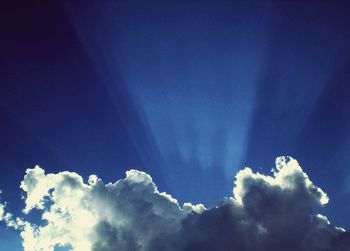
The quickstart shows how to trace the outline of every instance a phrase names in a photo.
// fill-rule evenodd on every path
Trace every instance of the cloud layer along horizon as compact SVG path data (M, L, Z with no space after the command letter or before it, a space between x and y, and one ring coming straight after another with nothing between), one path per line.
M36 224L14 216L6 210L6 204L0 204L0 218L8 227L18 230L23 240L24 251L52 250L56 247L65 246L75 251L147 250L191 250L288 251L341 251L350 250L350 233L332 225L326 217L317 213L317 209L328 203L328 197L323 191L311 182L296 160L289 157L278 157L271 176L253 172L250 168L245 168L237 173L231 197L225 199L208 210L202 204L194 205L187 203L181 206L171 195L158 191L157 187L149 175L141 171L131 170L126 172L126 177L114 183L106 184L95 175L91 175L86 183L78 173L62 172L55 174L45 174L44 170L37 166L32 169L28 169L20 187L24 192L25 207L22 213L29 214L33 209L41 212L42 224Z

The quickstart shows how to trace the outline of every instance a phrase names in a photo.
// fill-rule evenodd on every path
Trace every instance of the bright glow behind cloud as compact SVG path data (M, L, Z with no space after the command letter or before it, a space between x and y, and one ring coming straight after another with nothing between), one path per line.
M40 210L45 224L37 225L13 216L6 212L5 205L0 204L0 219L9 227L19 230L23 239L23 246L25 251L44 250L54 250L55 246L66 246L75 251L86 250L209 250L215 249L224 250L279 250L324 251L333 250L331 245L340 245L345 230L332 226L326 216L314 213L314 209L327 203L329 198L322 190L313 184L302 170L297 161L288 157L281 157L276 159L276 167L273 171L273 177L254 172L249 168L245 168L237 174L232 196L213 208L207 209L202 205L193 205L187 202L181 207L171 195L159 192L151 177L146 173L135 170L126 171L126 178L107 184L93 174L86 184L78 174L70 172L62 172L55 174L45 174L44 170L37 166L28 170L20 186L26 195L24 213L28 214L34 209Z

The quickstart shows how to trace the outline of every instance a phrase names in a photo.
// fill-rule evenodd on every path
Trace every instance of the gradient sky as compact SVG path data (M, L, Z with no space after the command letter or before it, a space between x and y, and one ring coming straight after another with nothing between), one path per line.
M92 172L107 181L113 181L123 177L126 170L133 168L150 173L161 191L166 191L182 202L204 203L207 207L232 193L232 182L237 171L245 166L268 173L278 155L288 155L297 159L313 181L328 193L330 200L324 211L334 225L350 228L350 154L350 22L349 9L343 4L330 4L313 1L307 4L302 1L254 1L216 4L182 3L127 4L109 1L59 1L15 3L1 10L5 20L1 37L0 102L0 187L11 209L15 211L23 206L19 188L25 169L38 164L50 172L66 170L77 172L86 178ZM0 229L0 239L19 246L17 239L12 241L7 232Z

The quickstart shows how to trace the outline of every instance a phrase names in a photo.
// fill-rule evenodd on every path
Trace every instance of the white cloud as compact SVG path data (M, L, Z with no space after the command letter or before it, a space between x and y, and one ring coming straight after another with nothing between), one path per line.
M54 246L69 246L73 251L104 250L246 250L270 250L330 251L333 245L347 245L344 230L331 225L326 216L314 213L315 209L328 203L328 197L322 190L313 184L302 170L297 161L288 157L281 157L276 159L276 167L273 171L273 177L253 172L250 168L246 168L237 173L232 197L210 209L206 209L202 204L194 205L186 202L182 207L171 195L159 192L150 175L136 170L127 171L125 178L113 183L106 184L95 175L91 175L86 184L78 174L70 172L62 172L55 174L45 174L44 170L37 166L28 170L20 186L26 195L24 213L28 214L34 209L40 210L45 224L37 225L13 216L7 212L4 204L0 204L0 219L8 226L20 231L25 251L47 250L54 250Z

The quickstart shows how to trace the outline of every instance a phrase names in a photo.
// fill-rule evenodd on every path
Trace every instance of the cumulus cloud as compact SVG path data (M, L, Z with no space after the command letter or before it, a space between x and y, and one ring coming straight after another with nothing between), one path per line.
M329 199L325 192L311 182L296 160L289 157L279 157L271 176L253 172L250 168L242 169L236 176L232 196L207 210L202 204L194 205L187 203L181 206L171 195L158 191L157 187L149 175L141 171L131 170L126 172L126 177L114 183L105 183L95 175L91 175L86 183L79 174L71 172L62 172L55 174L46 174L44 170L38 166L28 170L20 186L24 192L25 207L22 212L27 215L33 210L39 210L43 221L41 225L31 223L6 212L6 204L0 204L0 221L19 231L23 240L24 251L53 250L57 246L66 246L75 251L150 250L237 250L272 251L277 250L292 251L337 251L350 250L350 235L344 229L333 226L326 217L317 213L317 209L328 203Z

